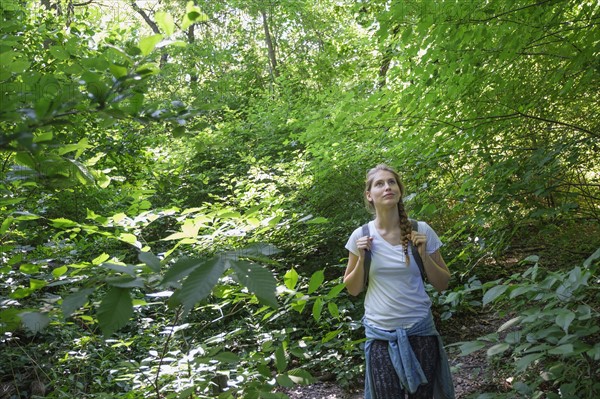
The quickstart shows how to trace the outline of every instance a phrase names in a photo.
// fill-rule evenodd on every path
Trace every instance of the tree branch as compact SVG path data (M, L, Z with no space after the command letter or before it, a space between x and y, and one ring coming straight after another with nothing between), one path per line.
M131 1L131 5L134 10L139 14L150 27L154 33L159 34L160 32L158 25L149 17L145 10L144 10L137 5L135 1Z
M497 19L505 15L506 15L520 11L521 11L528 8L537 7L544 4L552 2L554 0L545 0L539 2L514 9L503 12L485 19L470 19L470 22L475 22L479 23L484 22L488 22L494 19Z

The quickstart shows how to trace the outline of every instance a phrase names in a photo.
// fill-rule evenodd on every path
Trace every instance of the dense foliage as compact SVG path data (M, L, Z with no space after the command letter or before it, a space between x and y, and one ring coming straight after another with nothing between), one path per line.
M409 193L405 199L412 217L428 221L441 233L453 278L450 290L433 296L441 323L484 312L496 312L509 320L494 334L454 344L464 354L485 349L497 361L494 376L510 383L480 397L592 398L600 394L599 288L600 202L600 5L592 0L395 1L228 1L4 0L0 3L0 193L0 398L153 397L285 398L280 389L332 374L342 386L356 384L363 372L361 361L360 300L348 297L341 282L346 256L343 246L350 232L369 218L362 204L364 172L382 161L400 170Z

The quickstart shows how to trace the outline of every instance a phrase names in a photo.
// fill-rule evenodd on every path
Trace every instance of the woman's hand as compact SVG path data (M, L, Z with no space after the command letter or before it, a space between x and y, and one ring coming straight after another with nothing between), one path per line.
M410 236L410 240L411 240L414 246L416 246L420 256L423 258L425 256L427 243L427 238L425 234L416 231L412 231Z
M364 236L359 238L356 242L360 257L364 259L365 250L371 251L371 244L373 240L373 237L369 236Z

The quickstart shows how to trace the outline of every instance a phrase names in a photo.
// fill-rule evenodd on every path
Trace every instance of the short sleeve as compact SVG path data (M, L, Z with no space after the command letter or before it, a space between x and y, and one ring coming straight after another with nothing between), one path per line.
M348 251L358 256L359 252L356 241L362 236L362 226L353 231L346 244L345 247Z
M440 239L436 232L425 222L419 221L419 231L425 234L427 238L427 246L426 250L428 254L432 254L441 248L443 244Z

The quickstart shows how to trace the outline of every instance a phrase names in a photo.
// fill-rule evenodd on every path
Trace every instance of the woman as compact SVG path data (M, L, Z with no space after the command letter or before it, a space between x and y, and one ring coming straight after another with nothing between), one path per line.
M404 190L397 172L385 165L378 165L367 173L365 193L365 200L369 209L375 212L375 219L368 224L370 235L364 236L360 227L353 232L346 245L350 255L343 282L351 295L359 295L368 283L364 302L365 314L363 319L367 340L365 347L366 366L365 399L403 399L407 393L409 399L454 398L454 390L445 352L430 311L431 301L425 290L421 273L409 249L410 245L415 245L422 260L425 273L429 282L439 291L447 289L450 273L439 251L442 243L431 227L423 222L418 222L418 231L413 231L402 201ZM366 251L370 251L371 259L369 275L365 276L364 261Z

